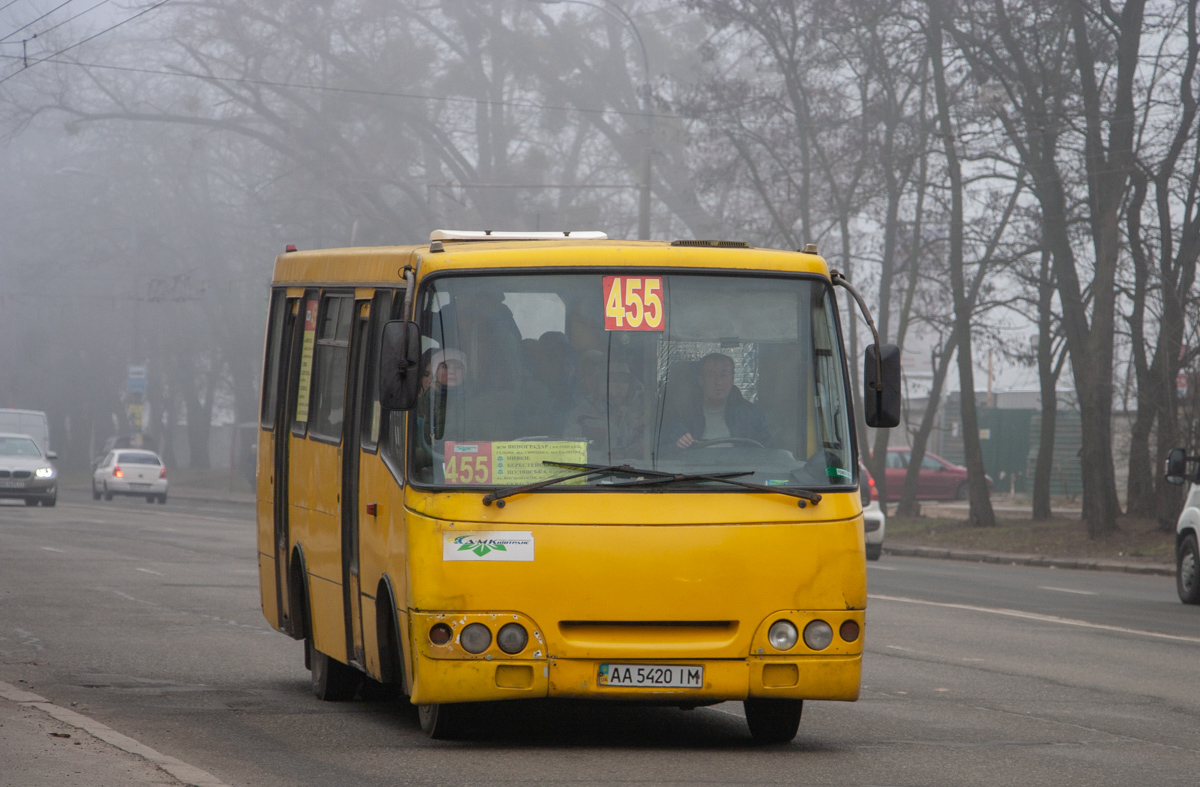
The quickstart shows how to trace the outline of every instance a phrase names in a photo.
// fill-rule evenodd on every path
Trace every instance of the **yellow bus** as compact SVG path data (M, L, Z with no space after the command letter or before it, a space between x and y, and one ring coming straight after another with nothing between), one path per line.
M457 735L477 702L547 697L696 706L743 700L750 731L757 741L785 741L795 737L805 699L853 701L858 698L867 595L852 397L833 284L846 284L811 247L795 253L716 241L612 241L600 233L518 233L437 231L421 246L288 251L276 259L266 339L258 452L257 512L262 608L272 627L304 642L313 691L321 700L350 700L363 685L385 684L417 705L422 726L433 738ZM871 426L895 425L899 399L898 352L875 341L866 357L866 421Z

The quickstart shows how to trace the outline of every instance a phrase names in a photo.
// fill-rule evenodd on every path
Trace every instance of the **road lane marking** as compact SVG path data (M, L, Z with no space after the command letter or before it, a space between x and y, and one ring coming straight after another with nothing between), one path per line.
M1002 608L992 608L958 603L936 602L927 600L874 594L869 594L867 598L883 601L888 601L980 612L1043 622L1129 634L1200 644L1200 637L1192 637L1130 628L1042 614Z
M1079 590L1048 586L1039 586L1038 589L1075 594L1093 596L1098 595L1096 592Z
M65 553L65 550L55 548L51 547L41 547L42 550L49 551L57 553Z
M907 652L915 652L913 649L894 645L887 645L886 648L896 650Z
M158 576L163 576L163 574L159 572L147 569L141 568L135 568L135 570L141 572Z
M58 720L83 731L100 740L128 753L138 756L153 764L183 783L195 787L230 787L206 771L164 754L99 722L76 712L56 705L41 696L25 691L5 682L0 682L0 697L24 707L37 709Z
M885 571L894 571L898 570L897 567L885 566L874 565L868 564L867 568L871 569Z

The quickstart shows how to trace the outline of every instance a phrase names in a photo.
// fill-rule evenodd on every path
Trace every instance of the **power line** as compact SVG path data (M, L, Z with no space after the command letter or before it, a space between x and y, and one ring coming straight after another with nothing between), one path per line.
M101 6L107 4L111 0L101 0L85 10L34 34L30 40L44 35L62 26L83 16Z
M0 12L5 10L20 0L11 0L0 7Z
M615 114L620 116L643 117L648 116L640 110L625 110L613 108L593 108L546 104L530 101L511 101L478 99L466 97L440 96L423 94L303 84L241 77L221 77L186 72L92 63L55 59L59 53L35 60L33 64L45 62L78 67L143 74L197 79L202 81L285 88L368 96L436 101L506 107L564 111L574 111L593 114ZM649 117L671 119L686 119L679 115L671 113L651 113ZM0 55L0 59L20 60L21 56L9 55ZM0 80L1 84L22 71L18 71Z
M33 65L49 60L99 37L160 7L172 0L161 0L137 13L94 34L58 51L47 57L35 60L29 65L1 79L0 84L6 82L15 76L23 72Z
M54 13L60 9L74 1L75 0L65 0L62 3L31 21L2 37L0 41L4 41Z

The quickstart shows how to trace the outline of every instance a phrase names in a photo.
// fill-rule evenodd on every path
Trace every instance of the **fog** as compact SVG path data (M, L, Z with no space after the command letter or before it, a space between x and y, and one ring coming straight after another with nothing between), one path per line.
M1085 422L1079 455L1088 532L1105 533L1122 511L1168 520L1180 501L1156 471L1167 448L1200 439L1196 373L1200 303L1194 282L1200 234L1196 3L1130 0L1109 16L1101 2L984 2L672 0L378 0L59 3L15 0L0 10L0 406L45 410L64 473L84 470L108 437L138 433L174 467L248 462L256 422L263 333L273 259L289 242L301 248L422 243L433 229L594 229L633 238L648 221L651 237L745 240L756 246L798 249L811 242L868 297L883 339L903 346L908 399L903 425L890 436L859 429L863 455L881 462L888 440L926 450L948 391L1025 386L1037 392L1046 424L1064 397ZM972 522L991 524L973 397L960 397L963 461L973 475ZM860 358L869 333L841 299L849 349ZM1030 458L1034 505L1049 500L1050 469ZM130 381L130 367L145 367L145 393Z

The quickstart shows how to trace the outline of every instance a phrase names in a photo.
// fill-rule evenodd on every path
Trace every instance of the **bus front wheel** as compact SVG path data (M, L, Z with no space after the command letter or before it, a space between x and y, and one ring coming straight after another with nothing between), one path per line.
M744 701L744 708L748 725L753 739L760 743L785 743L791 741L797 733L802 714L803 700L767 699L750 698Z
M418 712L421 728L430 738L437 740L447 740L457 738L461 731L461 723L463 711L461 705L451 704L427 704L418 706Z
M358 689L362 676L358 671L315 649L311 636L305 640L311 672L311 685L314 696L323 701L346 701L353 698Z

